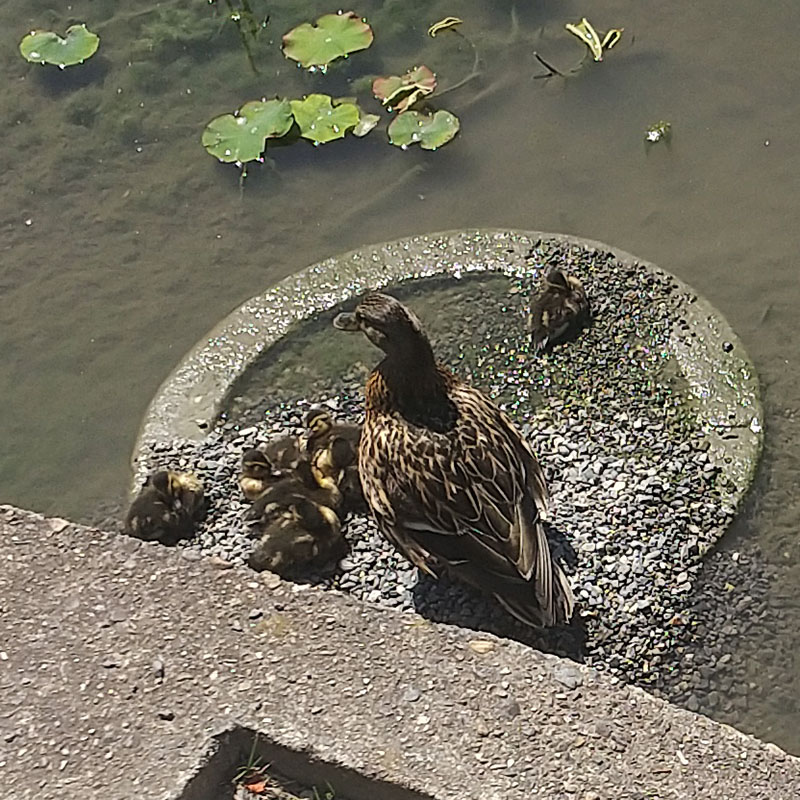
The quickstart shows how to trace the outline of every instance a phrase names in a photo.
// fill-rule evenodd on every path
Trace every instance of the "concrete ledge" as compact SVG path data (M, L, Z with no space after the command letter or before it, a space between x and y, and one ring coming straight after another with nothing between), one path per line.
M800 795L800 761L731 728L668 705L638 689L611 683L590 669L533 651L519 644L368 607L331 593L280 583L274 586L244 570L216 568L213 561L191 561L174 551L0 506L0 781L4 795L18 800L179 798L210 757L214 733L240 726L265 733L276 745L440 800L607 799L792 800Z

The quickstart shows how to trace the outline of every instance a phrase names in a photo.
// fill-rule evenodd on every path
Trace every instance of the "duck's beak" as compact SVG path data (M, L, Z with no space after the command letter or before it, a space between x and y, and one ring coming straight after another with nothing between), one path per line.
M359 331L360 327L353 313L340 313L333 319L333 326L339 330L346 331Z

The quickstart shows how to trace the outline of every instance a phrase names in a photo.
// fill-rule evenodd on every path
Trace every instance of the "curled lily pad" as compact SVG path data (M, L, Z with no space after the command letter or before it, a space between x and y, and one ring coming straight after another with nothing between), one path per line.
M380 117L375 114L366 113L361 112L359 123L353 128L353 134L358 137L362 137L366 135L377 126L380 121Z
M287 99L276 99L266 101L254 101L246 103L235 114L226 114L213 119L204 130L202 137L202 143L206 150L221 161L243 163L260 158L266 147L266 139L284 136L293 124L291 104Z
M378 78L374 80L372 87L373 94L386 106L392 105L399 111L404 111L420 99L430 94L435 90L437 83L435 74L427 67L423 65L414 68L401 76L391 76Z
M317 20L315 25L304 23L289 31L283 38L283 51L287 57L299 62L303 67L310 68L320 67L324 70L330 62L338 58L369 47L373 40L373 32L370 26L353 11L324 15Z
M291 100L291 106L292 112L299 127L301 135L317 144L323 143L344 137L347 131L357 125L360 119L360 112L358 106L350 102L342 102L334 106L332 99L329 95L321 94L311 94L301 100Z
M456 116L446 110L440 110L431 115L422 114L416 111L408 111L398 114L389 126L388 131L390 143L404 148L413 143L419 143L423 149L432 150L442 146L454 138L460 127L460 122Z
M99 36L89 31L83 23L69 27L64 38L55 33L48 31L33 31L22 39L19 46L20 51L23 57L30 62L42 64L46 63L56 65L62 68L81 63L91 56L97 51L99 44Z

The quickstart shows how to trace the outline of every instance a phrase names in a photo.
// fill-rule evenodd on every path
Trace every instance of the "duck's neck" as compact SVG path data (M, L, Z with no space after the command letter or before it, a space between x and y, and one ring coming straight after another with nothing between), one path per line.
M412 348L387 354L374 371L374 390L367 398L368 404L385 411L399 411L406 420L415 424L436 429L449 427L454 422L455 410L448 394L450 374L436 363L430 344L425 340L421 340Z

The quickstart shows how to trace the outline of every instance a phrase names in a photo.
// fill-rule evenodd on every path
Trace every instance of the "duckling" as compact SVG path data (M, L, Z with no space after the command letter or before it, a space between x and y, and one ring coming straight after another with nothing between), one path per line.
M551 269L545 278L545 288L534 300L529 320L534 351L539 352L577 334L590 320L590 306L584 287L578 278L567 274L559 269Z
M331 413L327 408L315 406L307 412L304 420L306 431L303 437L305 452L310 455L319 450L328 446L333 438L341 438L350 442L356 452L357 451L361 436L361 426L355 424L335 422Z
M285 474L296 468L305 456L301 443L297 436L284 436L259 445L257 449L261 451L277 473Z
M293 577L302 572L315 571L340 560L348 551L347 542L341 534L341 523L336 513L326 506L320 505L301 495L295 495L289 503L278 511L267 525L261 528L260 537L250 554L248 562L251 568L258 571L268 570L285 577Z
M535 628L565 623L572 615L574 599L568 580L552 554L542 524L549 496L544 474L531 449L509 418L488 398L437 363L431 344L414 312L389 295L373 293L363 298L352 313L338 314L333 325L340 330L361 332L386 355L368 377L365 394L366 417L359 448L359 466L364 495L382 534L412 563L435 578L445 572L486 592L522 622Z
M149 476L140 492L132 503L125 520L125 531L130 535L148 541L158 541L167 545L173 545L179 540L193 536L195 524L205 516L206 504L202 483L194 474L160 470Z
M238 480L239 485L246 499L252 501L256 500L269 486L281 477L281 473L277 471L262 450L254 448L245 452L242 457L241 474Z
M327 481L325 486L320 485L314 474L310 463L304 460L292 474L267 487L244 514L244 520L254 528L264 528L272 523L276 517L284 510L295 502L297 497L303 497L316 504L331 509L335 514L341 505L342 495L337 485Z
M330 485L333 480L342 492L343 505L342 513L366 511L366 505L362 491L357 462L358 449L361 437L361 425L334 422L331 412L321 407L314 407L305 415L306 430L304 448L311 462L314 475L320 485Z

